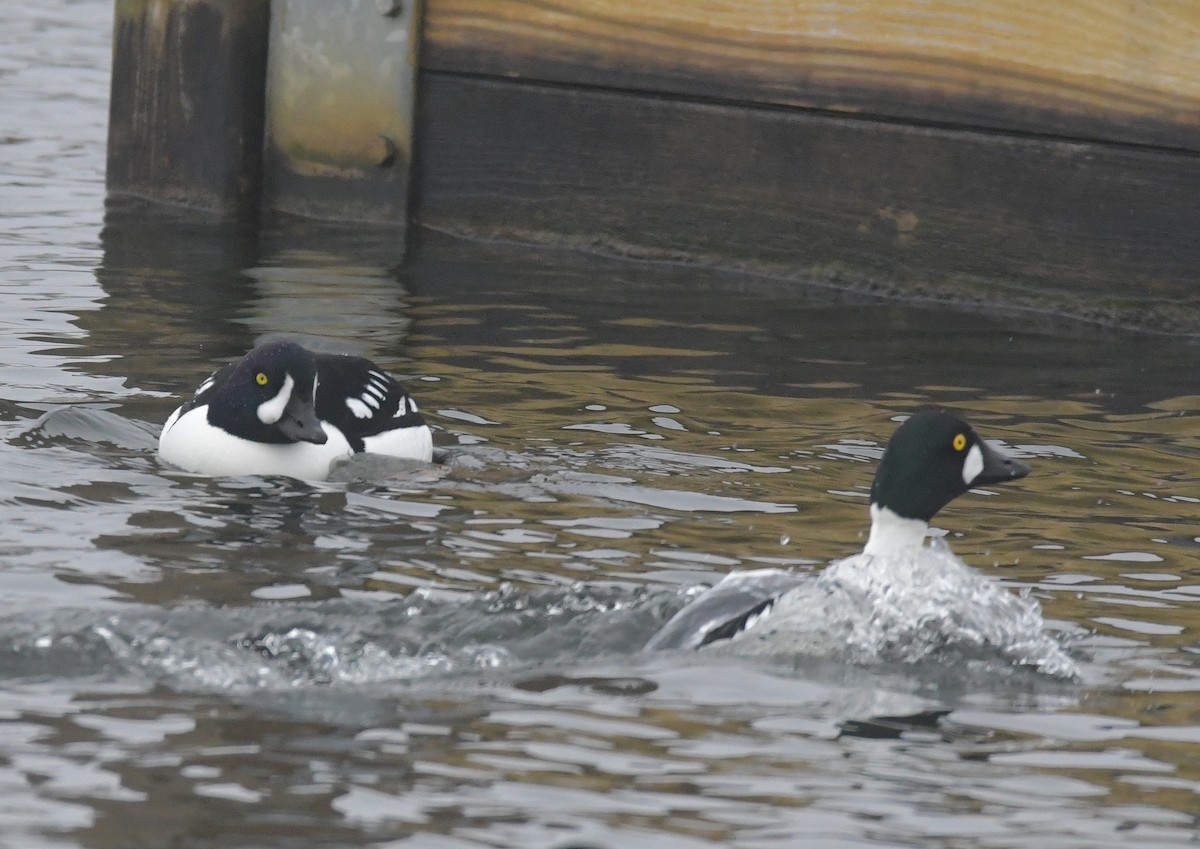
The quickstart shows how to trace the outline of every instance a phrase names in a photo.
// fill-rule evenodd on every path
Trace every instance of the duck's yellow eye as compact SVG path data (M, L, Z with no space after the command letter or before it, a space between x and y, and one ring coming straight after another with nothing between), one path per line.
M259 372L256 376L256 382L260 385L266 385L268 382L268 377L264 372Z
M967 440L965 434L959 433L953 438L952 445L955 450L961 452L966 448Z

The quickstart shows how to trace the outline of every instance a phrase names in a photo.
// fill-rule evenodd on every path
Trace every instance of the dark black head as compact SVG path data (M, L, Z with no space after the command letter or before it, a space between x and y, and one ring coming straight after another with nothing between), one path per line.
M316 360L310 352L292 342L274 341L258 346L229 367L228 374L218 374L219 386L214 386L214 398L209 403L208 419L213 424L244 438L267 443L286 443L302 441L324 444L327 437L316 416L314 402L317 377Z
M1027 464L1003 454L980 439L971 426L954 414L941 410L925 410L914 414L899 426L889 441L873 482L871 494L872 503L888 508L901 517L929 522L938 511L953 499L976 486L999 483L1024 477L1031 470Z

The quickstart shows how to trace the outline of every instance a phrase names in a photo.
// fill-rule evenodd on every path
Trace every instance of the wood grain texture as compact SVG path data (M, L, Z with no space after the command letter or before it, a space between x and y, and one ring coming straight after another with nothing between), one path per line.
M269 5L265 0L121 0L116 5L106 180L109 195L139 197L234 216L250 216L257 207L261 175L263 92L266 66Z
M1098 320L1183 332L1200 332L1200 308L1192 302L1200 277L1200 243L1194 238L1196 198L1200 196L1200 157L1149 150L854 120L797 111L675 101L633 94L423 72L417 125L416 217L426 226L470 236L552 244L647 260L741 270L747 277L787 287L813 283L852 289L1062 311Z
M1192 0L1011 0L1001 4L983 0L659 0L427 0L423 67L427 69L849 112L875 116L1200 150L1200 4Z

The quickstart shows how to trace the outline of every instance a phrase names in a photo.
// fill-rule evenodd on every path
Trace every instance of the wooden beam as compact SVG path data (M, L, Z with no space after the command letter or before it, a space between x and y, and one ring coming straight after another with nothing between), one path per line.
M919 296L1006 304L1158 329L1197 332L1200 310L1193 304L1200 266L1195 210L1200 191L1200 157L1151 150L873 122L787 110L667 100L651 96L424 72L417 123L419 219L427 226L478 237L548 243L646 259L741 269L751 276Z
M397 230L402 243L407 218L412 142L412 118L421 4L414 1L334 3L324 0L272 0L271 33L267 83L264 207L317 219L387 225Z
M803 107L913 121L1200 150L1200 4L1190 0L1007 0L839 0L819 3L788 0L536 0L428 0L423 66L427 69L735 101Z

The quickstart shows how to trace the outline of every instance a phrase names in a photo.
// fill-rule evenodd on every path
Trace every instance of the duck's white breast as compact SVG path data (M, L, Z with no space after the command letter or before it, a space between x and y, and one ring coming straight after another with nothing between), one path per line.
M160 436L158 455L163 461L186 471L215 476L260 475L284 475L306 480L323 480L328 476L331 462L354 453L340 431L328 425L322 425L329 439L323 446L305 442L286 444L269 444L243 439L214 426L207 421L207 406L199 406L180 416L178 410L168 419Z

